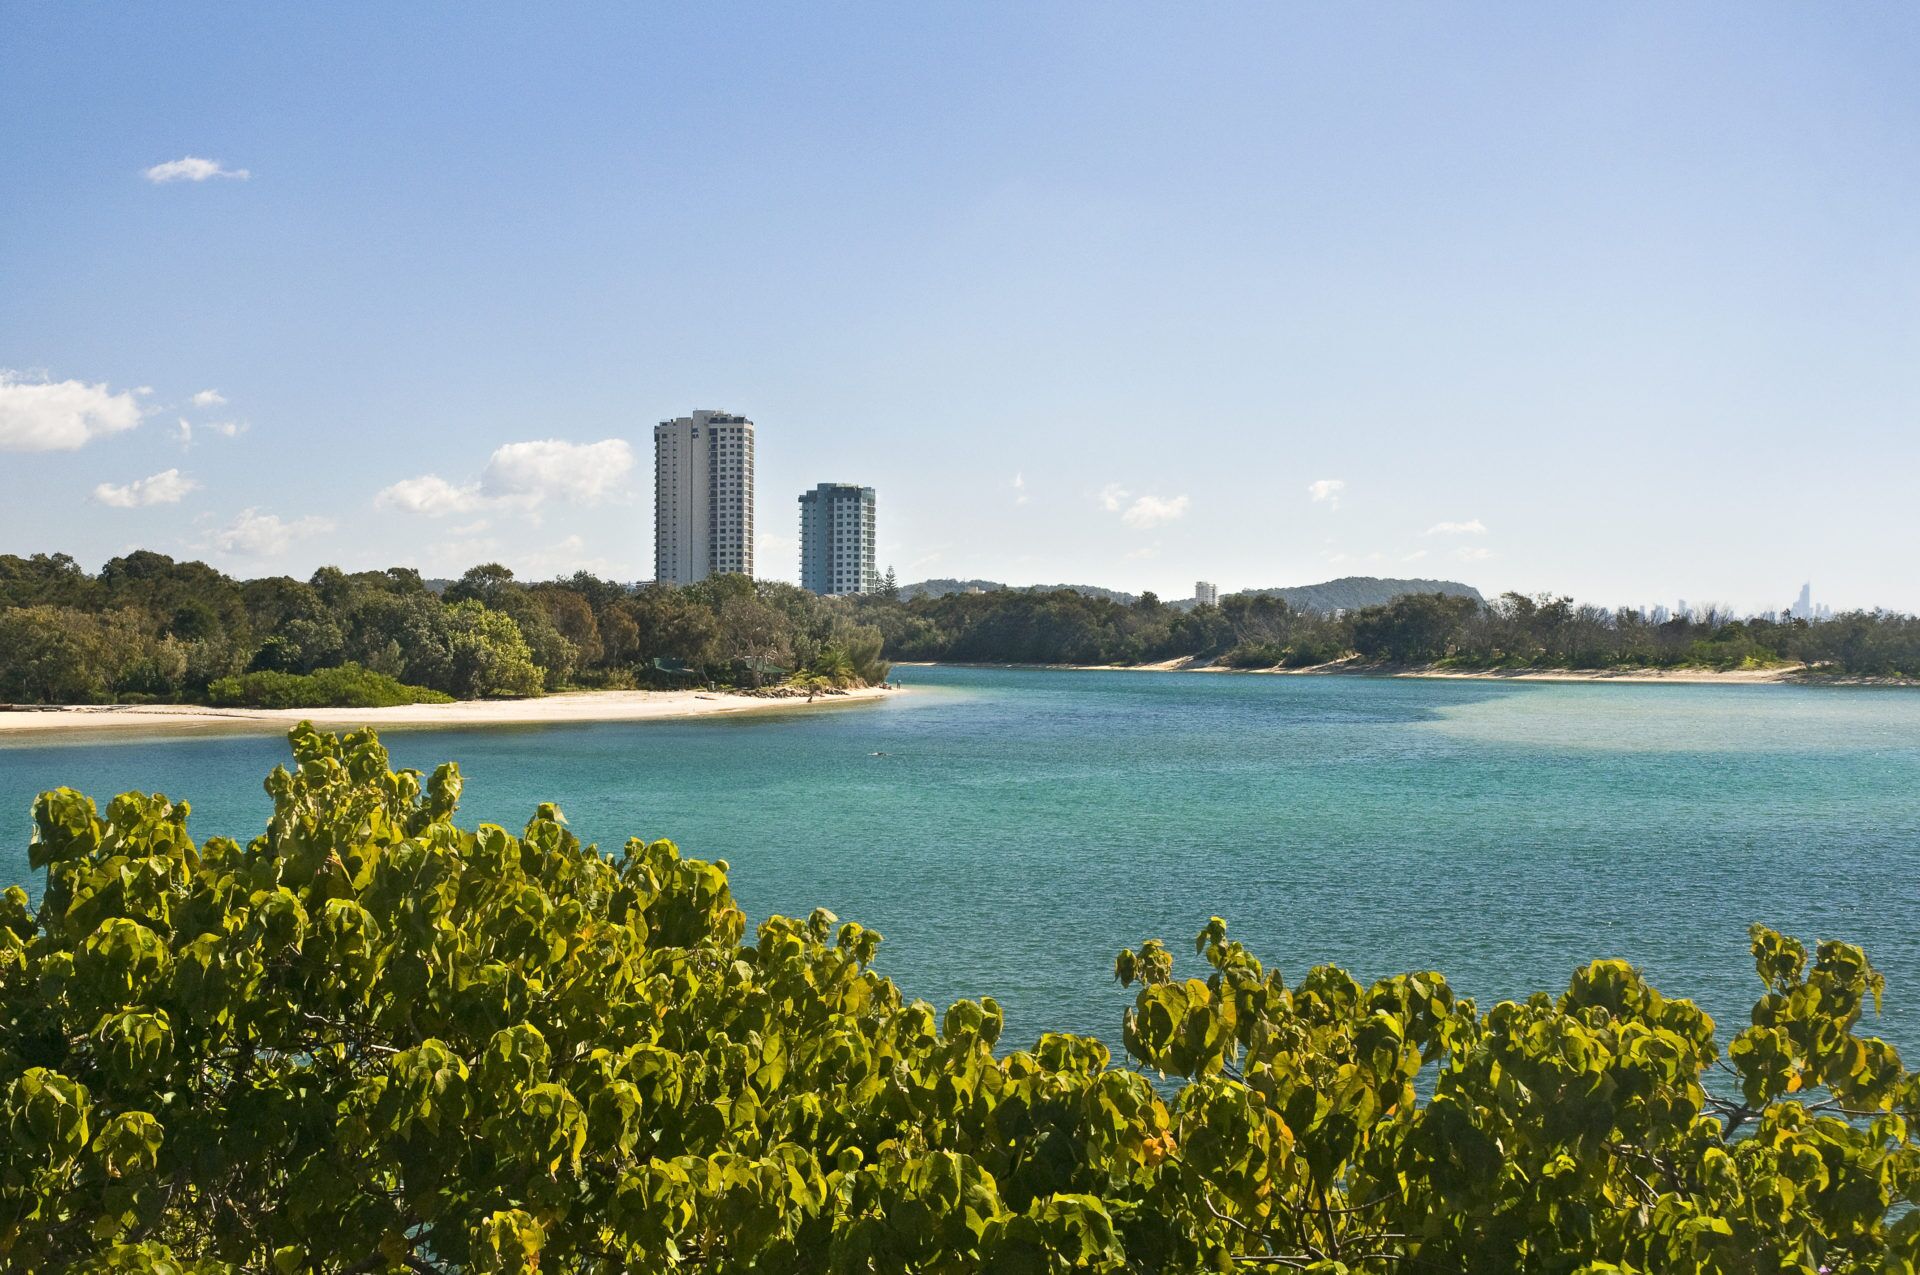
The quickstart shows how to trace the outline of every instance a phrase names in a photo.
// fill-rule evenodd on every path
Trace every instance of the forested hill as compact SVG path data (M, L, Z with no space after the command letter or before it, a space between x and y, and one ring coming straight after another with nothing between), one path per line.
M1478 589L1460 582L1432 579L1402 579L1360 576L1350 576L1311 585L1238 591L1236 596L1281 598L1293 609L1327 614L1385 605L1400 596L1418 594L1438 594L1484 600Z
M1237 591L1229 596L1281 598L1293 609L1327 614L1387 604L1397 597L1412 594L1438 594L1484 600L1477 589L1457 581L1349 576L1316 584ZM899 599L938 598L951 595L1011 591L1039 594L1067 592L1129 606L1138 601L1140 595L1088 585L1061 584L1014 586L992 580L941 578L900 586ZM1195 604L1193 598L1167 601L1173 606L1187 610Z

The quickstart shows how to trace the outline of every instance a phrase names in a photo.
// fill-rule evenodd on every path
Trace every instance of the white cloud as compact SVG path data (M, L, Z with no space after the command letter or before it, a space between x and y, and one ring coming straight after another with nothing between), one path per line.
M1423 534L1428 536L1439 535L1484 535L1488 530L1479 519L1464 521L1442 521L1428 528Z
M377 506L403 509L409 512L435 517L475 510L483 503L478 484L457 486L436 475L431 474L394 483L377 494L374 501Z
M135 428L144 414L133 392L110 393L104 383L89 385L76 380L54 382L21 378L12 372L0 371L0 451L34 452L76 450L93 439Z
M161 184L182 181L200 182L216 177L247 181L251 173L245 169L228 169L217 161L191 156L155 165L144 170L143 175L150 183Z
M196 393L191 397L191 401L194 406L201 407L224 405L228 400L215 389L209 388Z
M311 516L289 521L272 514L262 513L256 508L246 508L228 526L214 533L212 543L223 552L247 556L270 557L284 552L294 540L328 532L335 528L331 520Z
M184 475L175 467L121 486L102 482L94 488L93 497L98 503L119 508L134 508L160 504L175 504L200 486L196 481Z
M494 451L483 473L481 487L488 496L523 500L532 505L550 497L580 504L596 504L619 491L634 464L633 450L624 439L608 439L584 445L553 439L506 444Z
M1420 549L1402 556L1402 561L1411 562L1417 561L1428 556L1428 551L1424 549Z
M1483 547L1477 546L1464 546L1454 550L1452 556L1460 561L1467 562L1486 560L1492 556L1491 551Z
M1328 503L1331 509L1337 509L1348 485L1342 479L1321 479L1312 482L1307 489L1314 503Z
M1182 495L1168 499L1150 495L1141 495L1122 513L1122 520L1127 526L1138 529L1149 528L1179 519L1187 512L1190 502L1188 496Z
M394 483L375 495L375 504L432 517L471 512L493 506L517 507L531 512L549 498L575 505L595 505L621 492L635 463L631 446L624 440L610 439L584 445L550 439L506 444L494 450L477 483L457 484L432 473Z
M1110 483L1103 488L1097 498L1107 512L1119 512L1124 506L1126 499L1130 493L1118 483Z
M1023 505L1029 502L1029 498L1026 492L1023 472L1016 472L1010 484L1015 493L1014 501L1015 505Z

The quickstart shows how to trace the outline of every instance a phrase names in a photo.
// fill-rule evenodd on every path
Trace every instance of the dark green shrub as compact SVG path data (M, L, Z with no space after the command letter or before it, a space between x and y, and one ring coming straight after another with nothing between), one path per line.
M453 698L443 693L402 683L387 675L350 663L305 674L263 670L216 679L208 686L208 701L215 706L269 708L347 707L364 708L451 702Z

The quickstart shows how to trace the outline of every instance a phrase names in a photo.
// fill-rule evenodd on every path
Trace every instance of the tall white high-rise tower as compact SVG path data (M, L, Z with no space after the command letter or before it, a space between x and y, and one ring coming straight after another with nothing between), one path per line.
M690 416L661 422L655 429L656 467L655 580L687 585L721 572L753 575L754 511L754 424L744 417L714 410L697 410Z

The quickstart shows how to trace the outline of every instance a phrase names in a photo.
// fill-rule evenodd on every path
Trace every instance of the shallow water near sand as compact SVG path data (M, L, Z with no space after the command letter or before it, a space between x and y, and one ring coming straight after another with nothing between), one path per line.
M903 669L911 695L876 704L696 721L385 732L396 764L424 768L456 758L468 778L461 820L521 827L538 801L557 800L580 836L612 849L630 835L672 837L688 854L731 861L735 891L751 918L824 906L886 934L879 965L911 994L935 1002L992 993L1008 1008L1010 1042L1052 1029L1094 1032L1113 1042L1129 995L1110 980L1115 950L1158 935L1190 960L1191 936L1216 912L1252 950L1296 980L1312 963L1337 962L1364 978L1435 967L1483 1002L1563 985L1571 968L1598 955L1633 960L1666 992L1698 999L1730 1033L1745 1023L1756 990L1744 932L1757 919L1805 937L1857 940L1889 978L1879 1033L1920 1055L1920 937L1912 918L1920 853L1920 691L1820 687L1547 684L960 668ZM195 835L252 836L270 808L259 781L287 752L277 736L148 737L0 743L0 883L41 884L27 866L28 808L36 791L65 783L104 799L135 787L192 800Z

